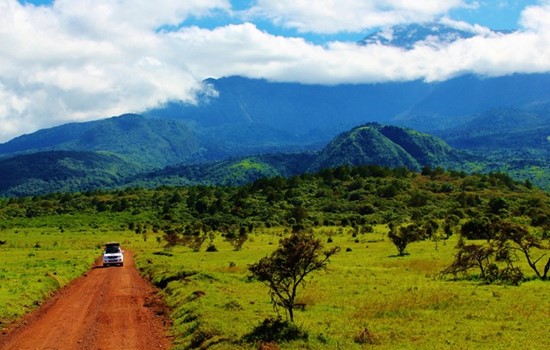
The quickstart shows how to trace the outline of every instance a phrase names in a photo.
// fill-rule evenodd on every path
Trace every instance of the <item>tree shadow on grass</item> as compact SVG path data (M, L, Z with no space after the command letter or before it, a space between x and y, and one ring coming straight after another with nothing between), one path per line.
M401 258L406 257L410 255L409 253L404 253L402 254L395 254L387 256L390 258Z

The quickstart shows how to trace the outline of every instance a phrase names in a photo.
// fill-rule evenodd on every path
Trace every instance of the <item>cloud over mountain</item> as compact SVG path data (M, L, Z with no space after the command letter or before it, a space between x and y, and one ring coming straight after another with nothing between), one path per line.
M414 1L392 0L388 1L372 0L329 0L317 2L313 5L311 1L303 0L281 0L277 1L263 0L258 0L255 6L250 9L250 14L267 18L279 25L296 29L301 32L332 33L344 31L360 31L369 28L397 25L395 24L431 21L437 17L445 14L450 10L457 7L475 6L468 1L458 0L438 0Z
M321 45L312 43L297 35L287 36L272 34L255 22L268 21L277 27L292 28L300 32L331 33L357 31L357 40L362 39L362 31L382 26L438 19L449 22L445 15L454 8L475 6L475 2L456 0L414 2L397 0L385 1L326 1L321 4L302 1L255 1L250 8L235 10L229 0L157 1L57 0L50 6L24 5L15 0L5 0L0 3L0 124L0 140L4 141L21 133L70 121L90 120L128 112L138 112L172 100L194 103L197 92L204 90L202 79L233 75L273 80L320 84L365 83L421 79L429 81L443 80L465 73L494 76L512 73L550 72L550 1L524 8L521 20L522 30L504 34L454 21L454 25L475 28L475 36L466 39L430 45L419 43L409 50L383 45L358 45L354 42L332 41ZM191 25L194 18L230 18L226 23L207 28Z

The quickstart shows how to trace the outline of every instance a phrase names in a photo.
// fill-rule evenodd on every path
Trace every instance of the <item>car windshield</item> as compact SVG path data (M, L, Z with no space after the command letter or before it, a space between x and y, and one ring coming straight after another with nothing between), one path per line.
M119 251L119 247L113 246L109 246L107 247L106 248L106 253L109 254L114 253L118 253Z

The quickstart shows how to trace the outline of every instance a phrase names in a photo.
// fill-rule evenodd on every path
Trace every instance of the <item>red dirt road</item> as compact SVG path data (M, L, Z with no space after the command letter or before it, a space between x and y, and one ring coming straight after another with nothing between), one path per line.
M154 308L159 305L154 288L143 279L136 270L131 253L125 253L125 267L106 267L96 266L84 276L74 281L57 293L39 309L24 318L20 324L4 334L0 334L0 349L28 350L35 349L54 349L58 350L81 349L111 349L169 349L171 344L165 333L163 318L156 315L159 311Z

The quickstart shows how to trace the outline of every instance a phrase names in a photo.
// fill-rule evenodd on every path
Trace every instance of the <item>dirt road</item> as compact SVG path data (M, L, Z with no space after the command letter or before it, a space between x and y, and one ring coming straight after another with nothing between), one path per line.
M125 256L125 266L103 268L99 263L84 276L74 281L44 304L40 309L24 318L20 324L4 334L0 334L0 349L54 349L58 350L79 349L126 349L169 349L171 345L165 334L163 318L158 316L160 304L155 296L153 287L141 278L135 267L131 254L127 252Z

